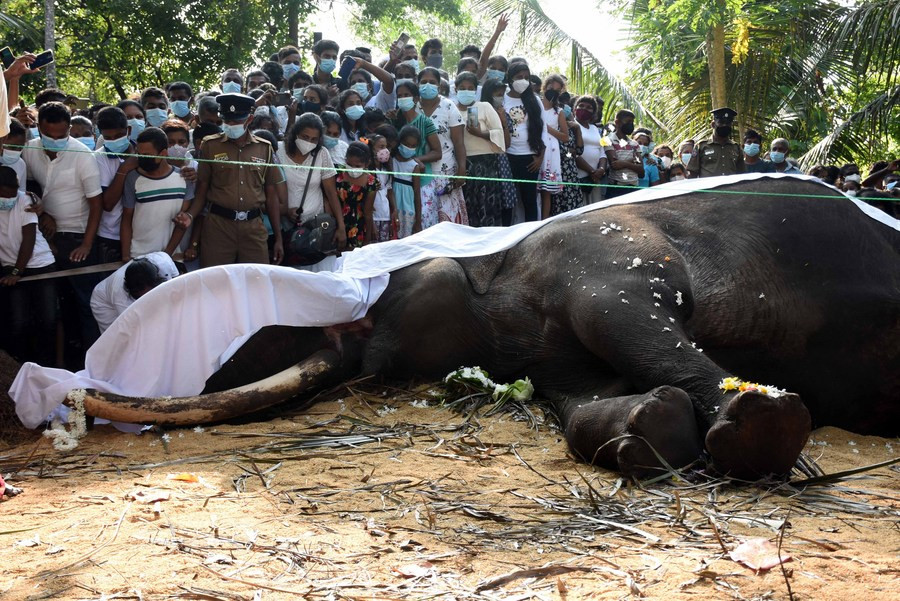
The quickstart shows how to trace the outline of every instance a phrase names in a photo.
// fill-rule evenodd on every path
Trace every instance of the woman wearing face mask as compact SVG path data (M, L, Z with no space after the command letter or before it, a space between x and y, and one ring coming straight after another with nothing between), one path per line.
M594 123L599 107L594 97L587 95L576 98L574 114L575 123L580 131L582 142L582 153L576 157L577 175L581 184L590 184L581 187L581 192L584 197L584 203L589 204L600 202L603 198L603 188L601 184L606 183L606 178L608 161L603 150L601 142L603 134Z
M671 148L667 145L661 145L655 147L652 153L657 159L661 181L662 184L668 181L668 177L667 175L669 167L673 164L673 158L674 154Z
M139 135L146 127L146 117L144 109L141 104L133 100L123 100L115 105L125 112L127 123L129 130L129 138L133 144Z
M507 139L500 117L490 102L476 101L478 84L476 74L468 72L462 72L457 75L455 83L457 107L466 122L464 140L467 159L467 173L474 178L486 178L470 180L467 184L465 197L469 226L477 227L502 225L503 190L501 186L498 157L505 154Z
M298 90L300 94L291 104L288 113L288 122L287 129L289 130L298 116L307 113L312 113L320 116L328 101L328 94L326 89L322 86L314 84Z
M501 80L488 78L482 87L481 96L481 101L490 104L495 110L502 125L505 146L508 150L510 143L510 134L506 112L504 108L504 100L506 92L506 85ZM512 180L512 173L507 153L505 152L497 155L497 162L501 191L501 224L504 224L503 219L504 211L512 213L518 201L518 190Z
M344 249L347 241L342 212L335 185L337 173L328 150L322 144L327 131L321 118L311 113L300 115L286 137L285 144L285 155L282 159L288 190L288 199L282 222L282 230L288 230L297 223L304 223L318 214L326 211L333 216L337 222L335 239L338 249ZM309 269L313 271L332 270L335 257L329 257ZM302 203L302 214L299 210Z
M684 180L686 179L687 173L686 169L684 165L680 163L674 163L668 168L666 176L668 181L672 182Z
M516 184L519 200L523 205L526 221L537 221L537 181L543 160L544 149L543 134L545 130L542 105L532 91L529 66L521 60L510 64L507 74L511 89L504 98L504 108L509 126L511 140L507 150L513 178L520 181ZM503 210L503 226L512 224L513 210Z
M347 143L341 139L342 125L342 121L340 115L333 111L322 111L321 117L325 128L322 143L326 150L327 149L332 159L334 166L339 168L345 166L346 151L348 147Z
M338 98L337 111L342 116L342 128L341 139L348 143L359 140L359 129L358 122L365 112L362 96L355 90L349 89L340 93Z
M417 111L416 102L419 98L419 86L413 81L404 81L397 84L398 110L398 129L407 125L417 128L420 133L418 146L414 149L406 148L401 144L399 151L404 159L414 159L423 165L426 174L432 174L433 164L441 159L442 151L435 124L432 119ZM425 229L439 223L439 199L436 192L438 180L432 177L420 177L421 228Z
M427 67L418 74L420 110L425 117L430 117L436 128L441 150L441 157L431 165L432 174L438 175L436 191L440 197L439 221L450 221L464 225L468 224L468 220L462 187L465 183L466 167L466 150L464 140L464 120L459 111L452 101L439 95L440 74L435 68Z
M564 108L560 103L564 81L560 75L550 75L543 83L544 94L542 100L544 110L543 115L546 127L544 135L545 149L544 165L546 169L542 170L542 181L539 185L542 195L542 214L543 218L569 211L579 207L583 202L583 195L577 184L578 177L575 156L584 150L582 145L579 149L578 137L571 132ZM552 152L553 147L558 149L556 153Z

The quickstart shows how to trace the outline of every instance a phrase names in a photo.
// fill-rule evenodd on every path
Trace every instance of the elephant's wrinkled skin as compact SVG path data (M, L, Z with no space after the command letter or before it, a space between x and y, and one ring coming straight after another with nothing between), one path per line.
M439 377L462 365L481 365L501 382L529 375L541 396L558 400L570 448L583 459L633 474L659 462L640 438L623 434L641 435L670 463L681 466L697 458L704 445L718 469L742 478L789 471L806 442L811 425L834 425L859 432L897 436L900 370L900 232L876 221L831 189L809 181L784 179L743 182L716 191L610 207L546 225L508 251L479 258L431 260L394 272L387 290L369 313L367 339L357 351L364 373ZM276 328L258 334L221 372L253 377L259 348L288 333ZM793 393L775 399L755 392L722 392L718 383L729 376L777 386ZM732 194L739 190L835 196L831 199ZM220 375L213 388L236 383ZM623 229L607 230L612 222Z

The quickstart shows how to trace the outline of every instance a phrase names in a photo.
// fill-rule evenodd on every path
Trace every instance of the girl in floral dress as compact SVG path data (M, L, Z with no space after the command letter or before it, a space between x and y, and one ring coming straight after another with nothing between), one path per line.
M347 236L347 249L358 248L375 239L376 231L374 223L374 206L376 193L379 188L378 180L374 174L364 172L372 163L373 157L370 149L365 143L353 142L348 146L346 157L346 170L341 171L336 178L337 195L341 205Z

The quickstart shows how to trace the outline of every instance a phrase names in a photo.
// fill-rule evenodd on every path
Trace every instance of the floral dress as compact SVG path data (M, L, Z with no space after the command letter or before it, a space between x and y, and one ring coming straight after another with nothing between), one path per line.
M365 186L360 186L350 183L345 172L340 172L336 177L337 196L341 204L344 223L345 224L348 248L355 248L362 247L366 242L366 221L365 208L366 200L369 194L373 194L381 188L378 180L374 174L367 174L367 182Z
M440 177L440 175L452 176L457 174L457 163L450 130L454 127L464 126L463 117L453 102L442 96L430 117L436 128L442 154L441 159L432 164L432 173L436 176L434 182L434 188L439 200L439 220L468 225L468 218L462 188L455 188L452 192L444 193L450 183L458 181ZM423 194L423 229L424 226L425 199ZM417 110L422 111L420 105Z
M570 139L568 143L560 144L562 180L564 184L562 190L551 196L551 216L569 211L581 206L584 201L584 196L579 186L575 185L578 181L578 169L575 161L577 154L574 133L570 133Z

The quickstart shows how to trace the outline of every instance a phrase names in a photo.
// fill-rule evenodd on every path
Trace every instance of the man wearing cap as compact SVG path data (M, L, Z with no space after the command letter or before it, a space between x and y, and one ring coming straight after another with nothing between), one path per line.
M222 134L205 137L199 150L203 159L198 168L195 199L187 212L179 213L175 219L177 224L187 228L204 207L208 205L208 214L203 222L199 255L201 267L238 263L269 263L269 255L267 243L268 233L262 219L263 210L268 215L271 223L280 223L280 209L275 188L278 172L273 165L273 149L268 142L252 135L247 129L252 117L255 100L248 95L236 94L220 94L216 99L219 105L219 113L224 122ZM283 257L283 248L280 228L274 228L275 238L273 253L275 263L280 263Z
M744 173L745 169L741 147L730 139L732 132L732 123L737 113L733 109L725 107L711 111L713 118L712 122L713 134L712 139L701 141L695 146L690 160L687 167L691 178L739 174Z

